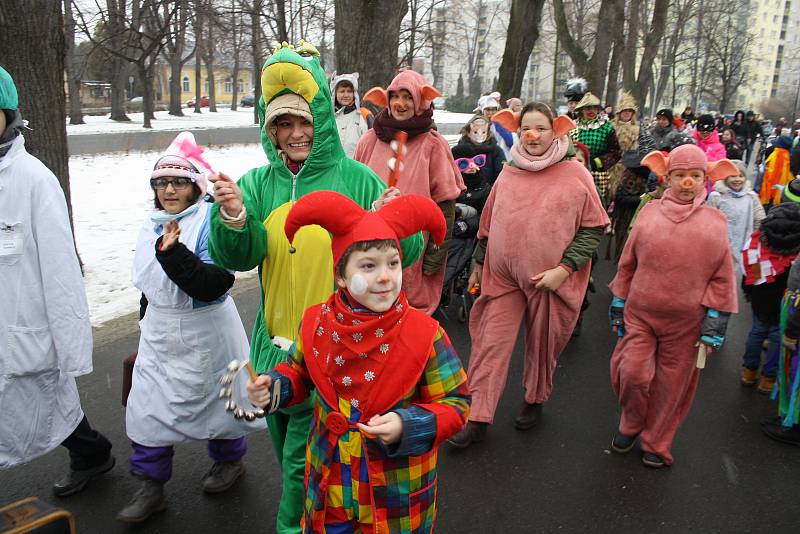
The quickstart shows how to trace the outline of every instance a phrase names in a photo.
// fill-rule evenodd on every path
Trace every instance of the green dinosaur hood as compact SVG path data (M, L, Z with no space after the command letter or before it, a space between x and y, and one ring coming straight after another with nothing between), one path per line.
M279 155L276 147L266 135L264 122L266 106L277 96L287 93L296 93L308 102L313 119L314 138L311 151L302 169L303 175L329 169L345 156L337 130L331 96L325 74L319 60L319 52L311 45L302 41L297 49L285 43L281 44L265 62L261 72L262 96L258 103L258 110L261 140L262 146L272 165L283 167L284 172L289 172Z

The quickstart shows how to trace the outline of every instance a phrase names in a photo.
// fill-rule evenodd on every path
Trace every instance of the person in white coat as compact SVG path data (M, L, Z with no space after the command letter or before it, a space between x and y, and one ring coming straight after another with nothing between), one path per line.
M142 482L133 499L118 513L117 520L132 523L141 522L166 507L163 486L172 476L173 444L195 440L208 440L208 453L214 463L201 482L206 493L219 493L231 487L245 473L242 458L246 452L246 434L266 428L263 419L250 422L234 419L219 396L219 383L230 361L248 359L249 344L235 304L228 294L234 282L234 274L213 264L208 251L211 205L206 195L207 179L195 164L183 157L179 148L184 141L195 142L192 133L182 131L155 165L150 180L156 209L146 219L139 233L133 264L133 283L142 292L141 331L131 390L127 401L126 432L132 443L133 452L130 458L130 472ZM240 392L245 390L246 377L241 376Z
M0 470L28 462L62 445L70 451L70 473L52 487L57 496L67 496L81 491L91 479L110 470L114 465L110 442L90 425L82 410L75 378L92 372L92 335L83 280L72 236L65 197L57 179L49 169L25 149L16 88L10 74L0 66L0 281L0 403Z
M359 140L363 134L368 131L372 124L372 114L364 108L360 108L360 98L358 92L358 72L349 74L334 75L330 83L331 94L333 98L337 128L341 142L347 156L352 158Z
M517 142L517 134L506 129L499 124L491 121L491 117L500 110L500 93L496 91L481 95L478 101L478 105L473 111L477 113L481 113L490 124L490 130L496 141L499 147L503 150L505 161L511 161L511 149L513 144Z

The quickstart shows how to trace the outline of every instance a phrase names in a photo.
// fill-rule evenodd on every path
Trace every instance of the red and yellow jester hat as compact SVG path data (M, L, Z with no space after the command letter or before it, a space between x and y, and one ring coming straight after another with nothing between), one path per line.
M319 225L332 234L332 247L334 270L350 246L356 242L379 240L393 240L401 254L400 239L410 236L420 231L428 231L433 241L438 245L443 242L446 232L446 223L443 215L437 204L430 199L419 195L403 195L386 204L377 211L366 211L350 198L332 191L316 191L304 196L294 204L288 214L284 229L289 242L293 242L295 235L300 228L307 225Z

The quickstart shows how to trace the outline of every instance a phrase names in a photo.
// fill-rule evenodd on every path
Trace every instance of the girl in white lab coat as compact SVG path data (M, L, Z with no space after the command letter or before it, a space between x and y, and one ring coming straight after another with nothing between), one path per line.
M247 359L249 352L248 341L235 305L228 294L235 277L226 270L213 264L207 250L211 204L206 201L206 178L193 163L183 157L177 147L186 139L194 143L193 134L182 132L155 165L150 182L155 195L155 211L147 217L139 234L133 266L133 284L142 291L141 335L130 394L127 402L126 429L134 450L129 462L131 473L143 482L131 501L118 515L119 521L140 522L165 508L163 485L171 476L173 445L187 440L208 440L208 452L214 463L203 479L203 491L215 493L227 490L244 472L242 458L246 451L245 434L265 428L263 421L252 422L238 421L225 411L225 404L219 398L217 385L231 359Z

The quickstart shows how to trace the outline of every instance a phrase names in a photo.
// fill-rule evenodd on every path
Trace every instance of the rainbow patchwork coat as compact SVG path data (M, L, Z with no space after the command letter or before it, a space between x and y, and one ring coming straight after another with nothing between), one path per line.
M306 454L304 532L324 532L326 523L346 517L348 522L370 524L373 533L432 533L436 510L437 480L437 450L440 443L460 430L467 420L470 400L465 372L446 334L436 321L418 310L411 310L406 316L401 332L395 338L391 361L391 373L382 373L376 378L367 408L362 413L347 400L338 396L325 374L325 365L315 357L304 358L303 346L313 347L322 304L308 309L304 316L300 335L286 362L277 366L273 372L289 380L292 392L287 406L304 401L312 387L316 392ZM419 455L391 456L386 446L360 431L355 423L368 421L373 415L413 406L420 407L435 415L436 432L429 449ZM429 350L424 355L407 350L420 335L430 336ZM343 417L347 422L343 432L328 421Z

